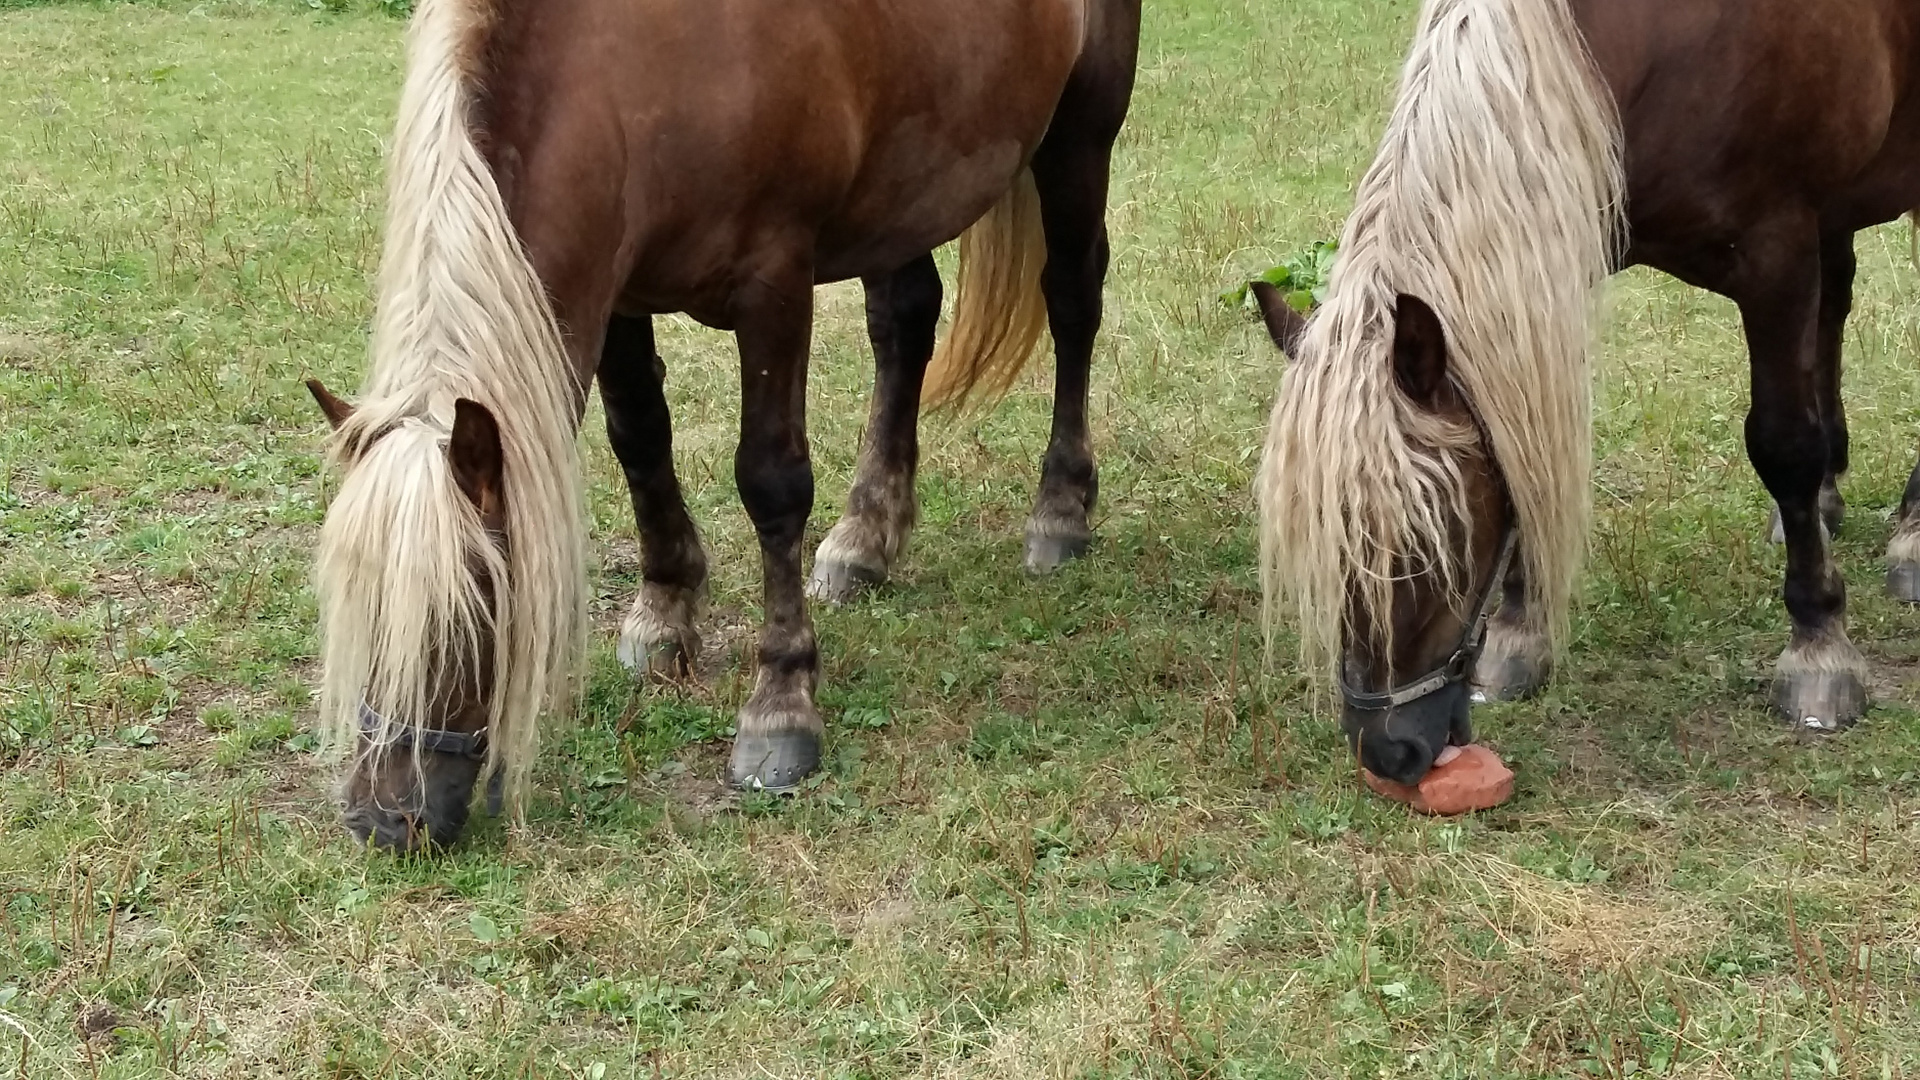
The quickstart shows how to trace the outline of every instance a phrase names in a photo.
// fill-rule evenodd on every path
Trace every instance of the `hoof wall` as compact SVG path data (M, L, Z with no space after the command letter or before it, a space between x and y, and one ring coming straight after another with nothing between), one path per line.
M646 645L635 639L623 637L617 649L618 660L629 672L655 681L670 682L682 681L691 677L693 668L690 655L680 642L670 639L659 641Z
M1057 569L1065 563L1083 556L1091 546L1091 536L1029 536L1026 542L1024 565L1029 574L1044 575Z
M866 566L838 561L816 561L805 591L808 596L816 600L837 605L851 602L864 591L878 586L886 582L886 573Z
M1910 604L1920 604L1920 562L1909 561L1896 563L1889 567L1887 574L1887 591L1892 598Z
M729 779L733 786L744 789L777 792L791 790L819 768L821 757L821 735L810 731L790 729L761 734L741 733L736 737L729 768Z
M1867 701L1866 687L1859 676L1849 672L1820 672L1776 677L1774 684L1774 705L1793 726L1813 733L1833 733L1851 727L1865 712Z

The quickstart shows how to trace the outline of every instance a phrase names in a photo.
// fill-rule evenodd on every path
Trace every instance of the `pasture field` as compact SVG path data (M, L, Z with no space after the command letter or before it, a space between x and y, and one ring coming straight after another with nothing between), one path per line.
M708 662L697 686L639 688L613 661L614 629L638 582L635 528L595 411L585 434L598 565L591 679L577 723L549 742L524 830L483 819L454 853L408 861L359 852L336 825L309 728L316 642L308 563L328 490L319 460L323 424L299 380L358 386L380 234L383 148L397 94L402 23L366 0L0 3L0 1077L640 1077L1891 1077L1920 1075L1920 621L1879 592L1886 519L1920 445L1920 284L1904 224L1865 234L1846 389L1856 448L1840 549L1879 704L1856 732L1810 743L1770 718L1764 686L1786 630L1764 496L1741 451L1745 356L1730 304L1639 271L1614 283L1602 333L1594 551L1566 661L1542 699L1479 711L1478 728L1519 772L1515 801L1467 821L1421 821L1361 793L1332 717L1306 691L1282 635L1263 674L1250 478L1281 363L1255 322L1216 294L1337 228L1382 125L1415 9L1412 0L1151 0L1135 110L1121 144L1112 199L1114 257L1092 409L1103 482L1093 557L1039 582L1019 571L1020 536L1046 428L1046 363L995 414L928 424L918 540L896 583L847 610L818 610L830 737L826 775L795 798L735 797L719 785L758 602L759 570L729 468L737 399L731 340L678 318L659 320L683 478L715 556ZM822 289L811 400L821 536L847 490L871 370L854 287Z

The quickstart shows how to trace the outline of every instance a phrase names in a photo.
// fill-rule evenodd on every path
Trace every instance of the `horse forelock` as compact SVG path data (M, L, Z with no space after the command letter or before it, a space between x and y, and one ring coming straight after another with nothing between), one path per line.
M571 703L585 634L584 508L575 437L580 392L546 294L522 247L491 172L474 142L470 113L494 7L488 0L422 0L409 33L407 71L389 165L388 211L369 375L356 411L335 438L335 459L346 474L322 532L316 579L323 612L323 719L336 747L356 746L361 697L378 698L380 711L398 722L417 722L444 658L472 648L483 630L495 632L490 768L501 771L516 811L537 745L538 719ZM501 433L506 544L495 543L451 475L444 449L456 398L478 401L495 415ZM476 570L489 569L494 595L491 612L481 600Z
M1312 673L1331 671L1350 603L1381 636L1389 633L1395 576L1431 569L1457 597L1468 575L1453 547L1469 512L1457 452L1476 438L1472 428L1444 423L1414 406L1395 386L1390 354L1398 295L1425 300L1446 328L1449 368L1484 421L1519 522L1531 605L1556 641L1566 621L1573 582L1585 550L1590 497L1590 343L1595 290L1610 270L1620 233L1621 149L1616 108L1586 49L1566 0L1427 0L1379 154L1363 177L1323 306L1307 330L1272 411L1258 482L1265 619L1269 634L1290 616L1299 628L1302 659Z

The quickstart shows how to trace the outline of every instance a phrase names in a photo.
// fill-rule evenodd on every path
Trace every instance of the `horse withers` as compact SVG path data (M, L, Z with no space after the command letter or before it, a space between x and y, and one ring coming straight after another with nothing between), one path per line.
M1920 0L1849 0L1813 6L1782 0L1427 0L1380 153L1362 180L1324 308L1303 324L1270 289L1259 293L1274 338L1293 358L1272 414L1259 480L1269 617L1288 609L1300 620L1306 657L1334 669L1344 700L1343 723L1364 765L1381 775L1416 783L1446 743L1470 741L1469 699L1521 697L1545 681L1585 541L1590 493L1589 358L1594 289L1612 270L1642 262L1735 300L1746 331L1753 385L1745 432L1749 458L1777 506L1791 637L1775 668L1774 704L1793 723L1826 732L1849 726L1866 708L1866 663L1845 632L1845 591L1828 543L1841 509L1836 480L1847 469L1848 437L1840 396L1840 350L1854 272L1853 233L1920 207ZM1890 591L1920 603L1920 468L1915 469L1888 550Z
M586 542L576 435L589 382L598 376L611 444L626 476L642 541L643 584L622 629L620 655L633 668L675 677L693 669L708 566L672 465L670 423L650 316L677 311L737 335L743 398L735 480L762 547L765 607L754 690L741 710L729 774L738 785L787 788L818 767L824 725L813 700L820 665L805 593L837 601L890 573L912 523L920 403L960 400L1010 386L1045 322L1056 344L1054 425L1027 534L1027 565L1043 572L1085 548L1096 487L1085 407L1108 251L1104 216L1111 151L1132 94L1139 0L809 0L776 6L725 0L423 0L415 15L391 168L387 232L369 380L356 407L314 388L332 422L342 485L323 528L318 575L324 638L324 715L338 745L352 748L342 794L354 834L399 849L454 840L479 777L498 774L518 808L540 716L568 707L584 640ZM861 278L878 377L847 513L822 544L810 583L801 576L800 545L814 499L804 409L815 284ZM943 287L931 252L963 232L954 328L934 357Z

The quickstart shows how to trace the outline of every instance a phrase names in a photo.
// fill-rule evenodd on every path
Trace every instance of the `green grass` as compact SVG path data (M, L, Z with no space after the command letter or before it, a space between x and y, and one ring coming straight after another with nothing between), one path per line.
M613 627L638 581L634 527L596 416L586 437L599 565L592 681L576 730L549 745L526 830L483 821L456 853L408 863L362 854L335 825L308 731L315 648L308 561L326 492L318 461L322 424L299 379L358 384L380 224L381 152L398 83L399 24L374 10L210 0L202 3L64 4L0 14L0 1075L28 1077L1183 1077L1912 1076L1920 1073L1920 725L1915 616L1880 597L1878 554L1920 430L1920 285L1903 227L1865 234L1846 388L1856 447L1841 554L1852 590L1852 635L1874 662L1879 706L1856 733L1808 744L1770 719L1762 690L1786 631L1763 494L1739 447L1746 366L1730 305L1642 272L1615 284L1604 337L1595 551L1567 664L1543 699L1482 712L1479 727L1520 773L1514 802L1468 821L1420 821L1359 793L1338 734L1285 665L1260 679L1249 477L1281 365L1252 318L1219 303L1220 292L1336 230L1381 124L1414 9L1411 0L1188 0L1151 4L1137 103L1116 164L1113 267L1092 412L1104 487L1093 557L1039 583L1018 572L1019 536L1046 427L1046 379L1037 376L990 418L929 428L917 545L895 586L846 611L819 611L831 742L825 779L794 799L730 798L719 785L759 578L729 467L737 396L728 340L677 318L660 320L684 476L715 555L712 683L676 693L635 688L612 660ZM854 289L823 289L812 404L823 532L847 486L870 373Z

